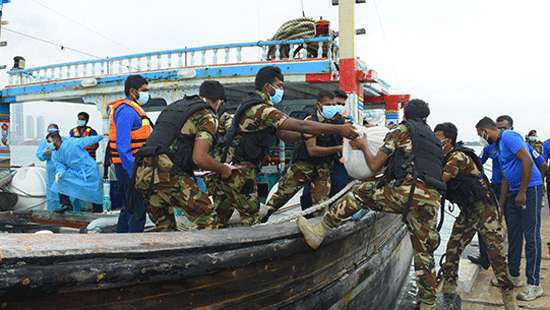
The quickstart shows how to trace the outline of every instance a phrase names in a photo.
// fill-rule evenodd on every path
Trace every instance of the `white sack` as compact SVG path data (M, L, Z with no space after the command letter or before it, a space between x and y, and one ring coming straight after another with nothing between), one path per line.
M343 148L343 159L345 168L350 176L356 179L365 179L371 177L373 173L371 171L366 162L366 160L362 151L352 149L347 139L344 139ZM383 126L367 127L354 125L361 137L366 132L369 144L369 149L372 154L376 154L381 146L386 135L390 130Z

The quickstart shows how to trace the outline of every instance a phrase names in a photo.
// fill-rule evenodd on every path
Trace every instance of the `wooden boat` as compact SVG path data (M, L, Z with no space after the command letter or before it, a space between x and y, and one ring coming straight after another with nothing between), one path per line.
M332 232L319 250L313 251L307 246L293 221L244 228L236 227L213 231L193 231L170 233L117 234L0 234L0 306L4 309L186 309L260 309L264 308L311 309L392 309L409 271L412 250L405 227L398 216L371 212L360 220L348 222ZM148 79L156 110L162 108L162 102L172 102L187 94L196 93L201 82L207 79L217 79L225 86L228 102L235 102L252 89L256 72L265 65L278 65L285 75L285 101L293 111L313 103L316 94L322 89L332 91L339 87L348 92L348 112L361 123L363 108L368 105L385 110L387 125L399 119L398 112L408 95L389 95L388 85L356 58L343 39L353 40L354 34L352 24L341 28L340 46L331 35L306 39L252 42L163 51L52 65L26 69L16 65L9 73L9 85L0 92L0 103L27 102L37 100L96 104L104 117L104 133L108 127L106 103L122 95L123 83L128 75L138 73ZM282 143L278 158L262 169L259 185L266 195L280 166L288 163ZM259 60L246 59L245 50L259 49L263 57ZM347 13L353 15L354 1L345 0ZM283 55L281 49L294 51L303 46L301 54ZM62 225L51 220L36 225ZM320 51L313 56L309 51L314 45ZM348 58L339 59L340 47ZM31 216L29 224L39 221ZM354 19L343 19L344 24ZM344 194L345 190L330 201Z
M361 221L351 221L331 233L320 249L314 252L306 245L294 222L243 228L231 228L215 231L133 234L91 234L83 235L61 234L50 235L0 234L2 261L0 267L0 299L6 309L59 309L61 305L66 309L187 309L191 308L212 309L259 309L263 308L314 309L392 309L409 270L412 250L405 227L398 216L370 212Z

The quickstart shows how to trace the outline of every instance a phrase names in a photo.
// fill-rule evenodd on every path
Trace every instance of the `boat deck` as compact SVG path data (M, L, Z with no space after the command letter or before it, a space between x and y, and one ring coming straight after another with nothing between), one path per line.
M168 103L180 98L183 94L196 92L199 85L206 79L217 79L229 86L227 98L240 97L251 89L256 72L262 67L268 65L275 65L280 67L289 82L301 84L285 93L286 99L303 98L304 94L314 96L318 90L308 91L308 85L335 82L339 81L338 62L338 45L331 37L319 37L310 39L283 41L263 41L216 45L160 51L120 56L116 57L55 64L24 69L13 69L8 71L9 79L8 85L0 93L0 103L16 103L41 100L96 104L100 106L105 102L122 95L123 83L130 74L140 74L150 81L153 99L162 98ZM377 96L385 93L389 85L377 76L376 72L369 69L360 60L358 64L363 73L364 90L366 96ZM295 47L302 46L302 52L289 56L278 52L288 46ZM316 55L307 54L305 46L316 45L319 49ZM267 55L270 48L277 49L275 55Z

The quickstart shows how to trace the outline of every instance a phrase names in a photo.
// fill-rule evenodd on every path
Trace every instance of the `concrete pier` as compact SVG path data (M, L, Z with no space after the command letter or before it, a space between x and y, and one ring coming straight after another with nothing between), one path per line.
M462 302L462 309L469 310L479 310L502 309L503 305L502 303L499 289L489 284L494 275L492 269L485 270L476 266L477 277L474 278L472 289L468 292L461 292ZM541 218L542 259L541 264L541 284L544 289L544 295L536 300L528 302L518 301L519 309L546 309L550 310L550 249L548 245L550 241L550 214L548 206L548 202L546 202L543 208ZM523 283L525 283L525 253L522 257L521 275ZM469 270L473 264L468 262ZM519 287L516 292L522 291ZM468 281L465 277L462 281ZM465 260L461 260L461 265L464 261Z

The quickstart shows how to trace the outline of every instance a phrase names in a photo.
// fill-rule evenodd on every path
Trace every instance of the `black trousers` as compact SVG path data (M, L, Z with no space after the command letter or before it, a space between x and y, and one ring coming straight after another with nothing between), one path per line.
M73 207L71 202L69 196L65 195L60 193L59 195L60 205L64 205L69 206L72 208ZM103 207L102 204L94 204L94 203L92 204L93 208L93 212L98 212L98 213L103 211Z

